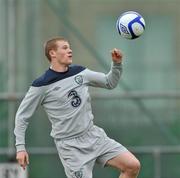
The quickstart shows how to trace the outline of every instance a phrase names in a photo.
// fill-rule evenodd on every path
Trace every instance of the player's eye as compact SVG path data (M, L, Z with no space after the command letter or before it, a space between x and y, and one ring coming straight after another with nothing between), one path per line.
M63 48L64 50L69 49L71 48L68 46L63 46Z

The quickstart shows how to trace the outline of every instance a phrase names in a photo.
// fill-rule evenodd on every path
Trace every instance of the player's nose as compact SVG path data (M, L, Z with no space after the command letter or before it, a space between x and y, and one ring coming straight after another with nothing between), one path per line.
M72 58L72 50L70 48L68 51L68 56L71 56Z
M70 48L68 51L68 54L72 54L72 50Z

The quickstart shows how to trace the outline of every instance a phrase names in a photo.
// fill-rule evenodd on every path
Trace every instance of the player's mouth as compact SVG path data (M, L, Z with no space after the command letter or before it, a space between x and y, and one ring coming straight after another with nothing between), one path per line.
M71 54L67 56L70 58L72 58L72 54Z

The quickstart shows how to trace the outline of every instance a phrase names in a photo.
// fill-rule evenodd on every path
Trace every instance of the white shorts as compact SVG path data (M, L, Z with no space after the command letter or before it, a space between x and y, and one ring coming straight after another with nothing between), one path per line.
M65 172L68 178L92 178L92 171L95 163L99 163L100 165L105 166L106 162L111 159L115 157L123 152L127 151L127 149L119 143L114 140L109 138L104 131L104 130L96 126L93 126L83 135L74 138L62 140L58 139L55 139L55 142L58 152L60 158L65 170Z

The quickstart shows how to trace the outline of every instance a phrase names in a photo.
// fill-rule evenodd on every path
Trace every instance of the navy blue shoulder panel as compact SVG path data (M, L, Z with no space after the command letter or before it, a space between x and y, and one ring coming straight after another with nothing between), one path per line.
M70 77L79 73L84 70L85 70L85 67L77 65L70 65L68 69L68 71L64 72L57 72L49 68L44 74L35 80L33 81L32 86L37 87L39 87L51 84L60 80Z

